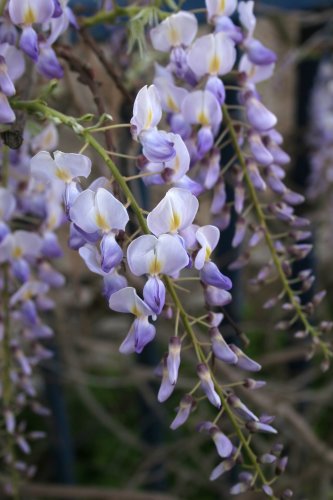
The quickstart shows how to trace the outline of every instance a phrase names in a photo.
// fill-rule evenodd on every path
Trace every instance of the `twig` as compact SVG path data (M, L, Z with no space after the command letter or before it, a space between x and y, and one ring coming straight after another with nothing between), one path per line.
M32 496L35 498L53 498L51 499L59 498L59 499L63 498L95 500L176 500L176 497L159 493L147 492L127 491L108 488L103 488L84 486L69 486L46 484L35 484L25 484L21 489L21 494Z
M80 28L80 34L86 45L88 45L94 53L101 63L108 75L110 76L118 90L119 90L128 104L131 104L133 101L133 97L126 88L123 84L119 76L111 64L108 60L102 48L98 45L85 28Z

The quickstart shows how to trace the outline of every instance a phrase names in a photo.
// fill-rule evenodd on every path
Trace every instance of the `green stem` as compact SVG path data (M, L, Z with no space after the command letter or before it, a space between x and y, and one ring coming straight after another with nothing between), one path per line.
M123 7L117 6L111 11L103 11L105 10L100 11L94 15L89 17L81 18L80 23L81 27L91 27L97 24L101 24L108 23L112 24L118 17L131 17L139 13L142 7L138 6L133 6Z
M270 232L266 219L255 189L250 179L243 154L238 142L237 136L233 122L226 106L223 106L223 114L225 124L229 131L234 149L239 163L242 169L244 177L249 193L251 201L259 223L263 230L266 243L269 250L276 269L284 290L299 319L308 333L313 337L323 350L325 357L329 357L330 353L329 348L325 342L319 339L320 333L312 326L307 317L303 312L301 304L299 304L284 272L281 261L276 251L274 244L274 239Z
M117 182L130 203L131 207L137 218L140 228L144 234L150 234L150 232L140 207L119 170L106 151L92 135L89 131L85 130L73 117L69 117L49 107L45 103L38 101L12 101L13 108L25 110L31 113L35 113L40 114L44 117L60 122L69 127L97 152L108 167L114 178ZM185 330L191 339L199 363L206 362L205 354L197 339L187 314L179 298L172 280L168 276L164 276L164 280L166 288L175 306L178 311ZM263 484L267 484L267 481L263 473L255 455L250 446L246 437L243 433L229 405L223 392L213 374L211 374L216 388L220 395L223 407L228 415L237 435L247 452L249 458L252 464Z
M1 0L0 7L0 16L2 16L7 3L7 0Z
M88 28L96 25L97 24L111 24L115 22L119 17L131 18L138 14L142 11L143 7L134 5L133 6L121 7L117 5L112 11L107 11L103 10L90 17L85 17L80 19L80 26L84 28ZM169 11L168 13L160 10L158 13L160 18L164 18L170 15Z

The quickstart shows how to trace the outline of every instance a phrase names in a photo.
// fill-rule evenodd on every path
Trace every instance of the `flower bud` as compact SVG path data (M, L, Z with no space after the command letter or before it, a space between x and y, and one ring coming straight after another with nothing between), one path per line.
M180 364L181 339L175 336L170 338L169 345L169 352L167 358L167 364L168 372L170 383L174 385L176 383L178 376L178 372Z
M228 396L228 403L233 409L236 414L241 418L246 421L253 421L258 422L259 420L246 406L236 395L232 394L233 395Z
M215 356L222 361L228 364L236 364L238 360L237 356L225 341L223 337L217 328L213 328L210 330L210 334L212 345L212 350Z
M169 427L173 430L177 429L179 427L185 423L189 416L195 404L195 401L191 395L187 394L185 394L181 400L179 405L178 412L175 418Z
M214 385L208 368L203 362L197 366L197 373L199 377L201 382L201 386L211 404L212 404L218 408L222 407L221 406L221 400L219 396L215 390Z

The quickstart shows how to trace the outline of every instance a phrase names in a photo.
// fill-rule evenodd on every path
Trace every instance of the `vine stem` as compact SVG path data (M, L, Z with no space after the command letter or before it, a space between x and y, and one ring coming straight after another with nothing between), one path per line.
M2 16L6 6L7 0L1 0L0 7L0 16Z
M129 18L133 17L138 14L142 11L142 6L134 6L121 7L117 4L112 11L107 11L103 10L92 16L81 18L80 22L80 26L86 28L94 26L97 24L105 24L103 23L111 24L115 21L120 17L125 17ZM170 13L159 10L158 14L160 18L167 17Z
M139 226L144 234L150 234L148 226L141 209L121 173L106 151L93 136L90 131L83 128L73 117L67 116L44 103L38 100L30 101L17 101L13 100L11 104L13 108L24 110L28 112L41 115L58 123L61 123L69 127L98 153L105 163L122 190L137 218ZM189 318L177 293L173 281L167 276L163 277L166 288L177 310L182 321L185 331L189 335L199 363L206 363L210 356L206 357L197 339L194 331L191 325ZM221 398L222 404L239 439L243 445L252 464L263 484L268 484L268 483L253 451L248 443L248 441L237 421L227 400L213 373L211 373L212 379ZM198 383L196 387L200 387Z
M304 313L301 304L296 300L295 295L290 285L283 269L281 261L276 251L274 244L274 239L270 232L266 219L255 189L249 176L244 157L238 142L237 136L232 119L227 108L224 104L222 107L225 124L230 134L233 147L239 163L242 169L244 177L249 193L251 201L259 223L263 230L266 243L275 267L285 292L291 303L299 319L302 323L308 333L315 339L317 344L320 345L325 357L328 358L330 354L327 344L319 338L319 332L313 327Z

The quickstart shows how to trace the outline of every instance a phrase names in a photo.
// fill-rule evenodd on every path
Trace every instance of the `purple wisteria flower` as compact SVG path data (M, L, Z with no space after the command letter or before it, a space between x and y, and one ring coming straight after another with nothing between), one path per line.
M156 333L155 327L149 321L149 317L153 315L153 312L150 308L137 294L134 288L130 287L126 287L112 294L109 301L109 307L114 311L133 314L136 318L133 323L129 331L127 336L119 348L120 352L124 354L137 353L141 353L146 344L152 341Z
M158 237L151 235L144 235L137 238L129 245L127 252L127 262L132 273L138 276L145 274L150 276L144 287L143 293L145 301L150 307L155 314L160 314L164 306L165 300L165 287L159 276L161 274L172 276L178 274L184 267L188 265L189 258L179 239L167 234L163 234Z
M51 19L54 12L55 6L53 0L9 0L8 6L10 17L13 23L23 28L20 40L20 48L30 57L35 61L37 61L39 53L38 36L33 27L34 24L38 24L45 23Z

